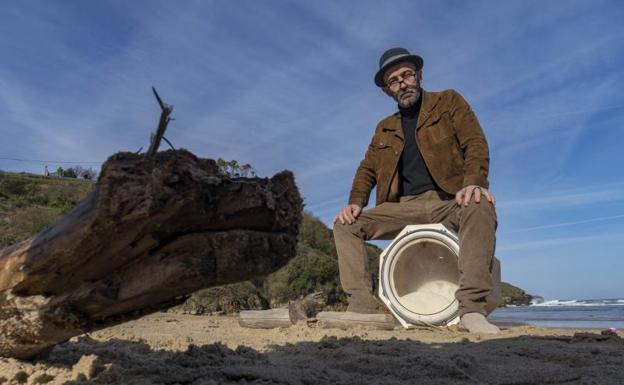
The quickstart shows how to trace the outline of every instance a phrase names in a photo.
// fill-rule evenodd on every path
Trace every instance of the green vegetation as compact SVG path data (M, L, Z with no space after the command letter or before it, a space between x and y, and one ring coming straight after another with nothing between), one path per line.
M529 305L533 297L520 288L504 282L502 284L502 295L504 304L523 305Z
M46 177L23 173L17 174L0 171L0 249L28 238L42 230L71 210L86 194L93 186L95 182L69 178Z
M310 213L305 213L300 228L297 254L286 266L270 275L245 282L202 290L194 294L183 304L171 310L194 314L215 313L220 312L229 313L247 309L261 309L269 307L277 307L313 292L322 291L326 297L328 305L334 308L343 308L346 303L346 297L340 286L337 260L332 231ZM30 237L56 221L78 203L95 186L93 181L70 178L45 177L29 174L0 172L0 249ZM503 295L506 303L527 304L531 298L518 287L503 283ZM375 282L377 279L377 262L382 249L367 243L370 270ZM223 169L234 175L245 175L253 172L248 165L240 166L231 162L223 162Z
M233 177L256 177L256 172L250 164L245 164L241 165L235 160L227 161L221 158L216 160L219 170L223 173L229 175Z
M252 281L245 282L206 289L198 291L188 298L183 304L171 309L171 311L197 315L198 314L233 313L245 309L265 309L269 307L268 302L258 289L257 284Z
M80 178L88 180L93 180L97 176L97 172L92 168L88 168L86 169L79 165L77 166L71 167L67 169L60 167L54 172L53 172L48 176L52 176L68 178Z

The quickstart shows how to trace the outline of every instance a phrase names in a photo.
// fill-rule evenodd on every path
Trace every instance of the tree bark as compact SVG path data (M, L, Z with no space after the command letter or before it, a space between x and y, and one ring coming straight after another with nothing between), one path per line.
M110 157L104 165L95 189L69 214L31 239L0 251L0 356L28 358L55 344L82 333L105 327L180 303L191 293L202 288L240 281L275 271L295 255L298 226L301 219L302 202L292 174L286 170L270 178L230 178L220 173L214 160L197 158L187 150L161 152L152 157L130 153L119 153Z

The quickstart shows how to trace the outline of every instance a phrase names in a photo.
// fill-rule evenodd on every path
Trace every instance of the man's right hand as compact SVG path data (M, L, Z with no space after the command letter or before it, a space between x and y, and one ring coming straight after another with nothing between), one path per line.
M354 223L356 219L359 215L363 209L359 205L355 204L350 204L345 207L341 209L337 216L334 219L334 223L339 222L344 225L345 223L352 224Z

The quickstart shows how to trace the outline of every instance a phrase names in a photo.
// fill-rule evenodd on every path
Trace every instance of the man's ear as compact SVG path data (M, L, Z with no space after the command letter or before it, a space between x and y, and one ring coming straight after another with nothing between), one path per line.
M423 70L421 69L419 70L418 70L416 74L417 78L417 83L420 87L422 81L423 75Z
M394 95L393 94L387 86L384 86L382 89L385 94L393 98L394 98Z

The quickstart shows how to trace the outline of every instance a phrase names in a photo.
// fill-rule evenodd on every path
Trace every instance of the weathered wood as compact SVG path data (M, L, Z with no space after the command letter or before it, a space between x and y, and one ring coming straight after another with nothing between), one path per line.
M255 328L268 329L282 327L289 327L293 324L289 314L289 309L285 308L275 308L277 309L261 310L241 311L239 314L239 326L247 328Z
M151 142L147 152L147 156L153 156L157 153L161 140L164 139L164 134L168 124L171 120L170 115L173 110L173 106L165 104L162 100L154 87L152 87L153 93L158 103L161 108L161 113L156 133L151 137Z
M350 312L319 312L316 317L321 328L331 328L348 329L357 326L371 327L372 328L386 330L390 330L394 329L394 319L392 315L388 314L365 314Z
M271 178L230 178L220 173L215 161L195 157L186 150L160 152L151 157L130 153L119 153L109 158L103 167L96 187L71 213L29 240L0 251L0 356L29 357L52 345L84 332L107 326L182 302L187 294L202 288L240 281L272 272L285 264L296 252L296 238L301 215L302 202L291 172L284 171Z

